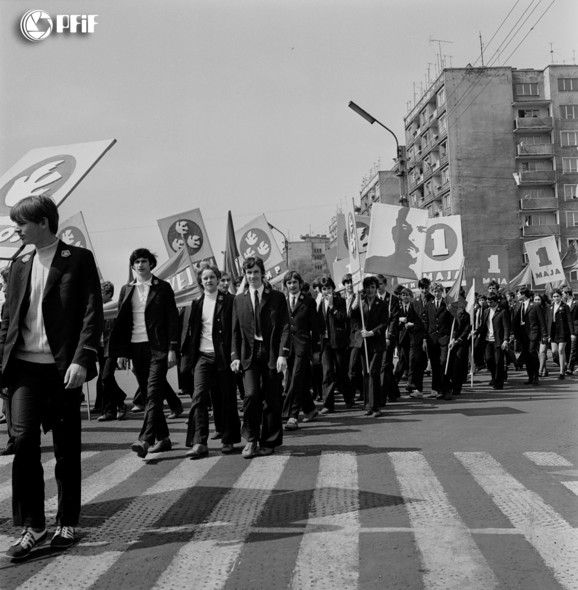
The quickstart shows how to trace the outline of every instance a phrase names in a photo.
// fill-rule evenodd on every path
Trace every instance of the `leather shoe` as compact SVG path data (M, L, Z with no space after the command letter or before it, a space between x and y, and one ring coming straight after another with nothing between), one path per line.
M110 421L116 420L117 418L116 416L112 414L107 413L98 417L97 421L101 422Z
M182 406L181 405L180 409L175 410L171 412L168 416L168 419L175 419L179 417L180 417L184 410Z
M260 457L271 456L274 452L274 448L270 447L260 447L257 452L256 455Z
M256 442L249 442L244 448L242 452L242 456L247 459L249 459L255 457L259 449L258 443Z
M219 432L215 432L214 434L210 436L210 439L213 440L217 440L222 438L222 434Z
M125 417L127 413L128 409L127 404L123 403L118 406L117 411L117 420L123 420Z
M377 410L373 412L373 416L374 418L381 417L383 415L381 411L379 410Z
M540 385L540 381L539 377L535 377L532 381L532 385Z
M324 407L320 412L320 414L325 415L332 413L332 412L333 411L326 407Z
M289 431L293 431L298 429L298 423L297 419L293 418L289 418L285 426L285 430Z
M139 458L145 458L148 452L149 445L146 441L142 441L138 440L131 445L131 450L136 453Z
M193 445L192 449L185 454L192 459L197 459L208 456L209 452L208 448L206 445L199 443Z
M14 455L15 452L14 443L8 443L6 447L0 452L0 456L5 456Z
M234 445L229 443L224 443L226 444L223 444L221 449L221 453L226 454L230 454L234 452Z
M312 422L317 417L319 413L317 409L313 410L309 413L305 415L302 421L305 423Z
M151 447L148 452L151 453L156 453L170 451L172 448L172 443L169 437L163 439L156 442L156 444Z

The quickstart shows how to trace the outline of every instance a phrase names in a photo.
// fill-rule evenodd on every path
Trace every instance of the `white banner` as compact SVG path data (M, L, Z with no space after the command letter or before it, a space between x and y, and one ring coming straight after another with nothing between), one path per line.
M534 279L535 285L541 285L558 281L564 280L564 274L558 247L554 236L547 237L531 241L524 244L529 263Z
M443 273L452 275L460 269L463 258L463 245L461 225L461 216L455 215L428 219L426 236L423 251L421 271L422 276L435 275Z

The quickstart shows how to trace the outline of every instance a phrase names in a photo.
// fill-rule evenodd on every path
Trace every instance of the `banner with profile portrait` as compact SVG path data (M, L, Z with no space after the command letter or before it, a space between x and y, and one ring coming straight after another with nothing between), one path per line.
M213 252L203 220L200 209L197 208L192 210L177 214L157 220L158 225L169 256L172 257L177 253L184 250L193 266L198 266L201 262L206 261L214 265L216 264Z
M287 270L287 266L277 243L272 233L271 228L264 215L260 215L235 232L238 248L242 261L250 257L258 257L263 260L265 268L267 280L274 283L282 279L282 277Z
M423 254L425 248L426 234L428 227L428 214L427 210L377 203L373 203L372 210L368 246L364 269L366 273L387 275L405 279L417 280L421 277Z
M21 242L9 217L11 208L22 199L31 196L50 196L58 206L65 200L112 146L117 142L114 138L108 140L32 149L0 177L0 257L9 258L13 256L17 248L21 247Z

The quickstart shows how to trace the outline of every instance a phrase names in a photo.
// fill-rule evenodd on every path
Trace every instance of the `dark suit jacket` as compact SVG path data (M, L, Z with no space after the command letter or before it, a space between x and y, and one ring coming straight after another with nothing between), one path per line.
M467 344L472 329L470 315L465 309L462 309L457 313L456 320L453 324L452 338L456 341L457 344L462 345Z
M376 352L384 351L386 347L385 335L388 325L389 314L386 302L376 297L370 309L368 308L367 301L363 297L361 302L363 309L365 329L374 332L374 336L363 339L361 335L362 324L361 317L361 312L359 307L352 309L350 321L353 337L352 346L358 348L362 347L364 339L367 344L369 354Z
M300 294L297 299L295 307L292 312L289 303L291 295L287 295L287 301L290 324L290 346L291 352L299 356L309 355L313 352L319 352L319 330L315 299Z
M260 321L263 343L267 356L267 362L270 369L275 370L278 357L288 357L290 350L289 345L290 333L288 307L285 296L280 292L273 290L270 286L265 286L260 304ZM233 332L231 355L231 360L240 360L242 369L248 369L252 360L254 344L254 326L253 305L251 301L250 289L246 289L243 293L236 295L233 306Z
M99 277L93 255L89 250L67 245L59 241L45 286L42 307L43 318L49 345L59 371L63 377L71 363L75 363L87 369L87 379L95 378L97 354L103 327L103 308ZM2 371L8 382L10 377L10 363L15 346L19 338L22 325L29 307L30 281L34 252L17 258L12 265L0 331L0 355Z
M409 305L408 313L404 312L402 303L392 315L390 319L389 331L392 336L394 336L397 342L401 346L409 345L412 346L421 346L425 335L425 329L422 318L423 308L421 301L412 300ZM399 318L407 318L406 323L401 323ZM408 328L407 323L411 323L414 325Z
M578 302L573 301L571 306L567 303L570 310L570 314L572 325L573 330L573 334L578 336Z
M327 329L328 334L328 342L329 347L334 349L347 348L349 344L349 332L345 298L337 296L333 296L333 306L327 314L327 318L325 318L324 309L325 301L322 299L317 311L319 323L320 336L322 339Z
M212 335L213 345L215 352L215 361L219 370L229 370L231 359L232 317L234 297L232 294L218 292L213 318ZM205 294L191 303L188 318L187 329L182 348L181 371L192 371L199 357L199 349L202 331L202 312Z
M540 341L547 336L545 320L543 311L540 305L530 301L527 310L524 320L524 324L522 324L522 315L523 303L519 302L516 307L514 313L514 321L513 325L514 333L519 339L524 336L533 342Z
M554 304L552 304L548 307L546 317L546 323L547 335L552 337L553 341L558 342L562 342L570 339L571 335L574 333L571 319L570 308L563 302L561 302L554 318Z
M510 329L510 315L509 310L503 308L498 305L492 321L495 343L494 343L496 347L500 347L504 341L509 341ZM478 334L484 339L486 338L488 332L487 323L490 311L490 306L483 311L482 323L478 330Z
M179 318L173 291L169 283L153 275L151 285L145 306L145 323L149 345L155 358L166 356L170 350L177 351L179 343ZM112 331L109 343L109 351L112 356L129 358L131 354L131 341L133 325L132 304L132 298L136 283L134 281L122 287L119 299L119 309L117 319Z
M438 343L443 346L449 343L453 317L449 311L444 301L442 300L437 310L434 299L426 304L424 312L422 317L426 336L432 343Z

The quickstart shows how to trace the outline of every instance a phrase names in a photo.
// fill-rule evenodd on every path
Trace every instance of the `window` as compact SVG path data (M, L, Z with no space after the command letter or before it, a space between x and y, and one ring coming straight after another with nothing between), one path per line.
M443 207L446 209L450 208L451 204L451 193L447 193L443 198Z
M546 134L533 135L524 135L520 145L539 145L550 144L551 142L550 136Z
M440 136L441 135L443 135L447 133L447 118L445 114L440 117L439 121L439 125L438 127Z
M554 169L552 163L544 160L530 160L525 162L521 162L520 167L520 171L524 172L527 171L550 171Z
M446 88L442 87L436 96L436 100L438 108L444 104L446 103L445 89Z
M578 91L578 78L558 78L558 91Z
M537 109L519 109L518 112L518 117L521 118L538 118L539 116L539 110Z
M578 146L578 131L561 131L561 146Z
M569 277L570 281L578 281L578 270L571 270L569 273Z
M578 226L578 211L566 211L566 222L567 227L574 227Z
M574 238L570 238L572 239L567 239L567 247L570 248L573 244L578 250L578 239Z
M562 119L578 119L578 105L560 105L560 115Z
M564 200L570 200L577 199L577 185L575 184L565 184L564 187Z
M524 191L523 197L524 199L528 199L543 198L547 196L544 190L542 189L528 189Z
M565 173L574 173L578 172L578 157L562 157L562 171Z
M556 213L538 213L540 214L524 215L524 226L534 226L555 225L557 224Z
M441 172L442 184L450 183L449 182L450 178L449 177L449 167L445 167Z
M517 96L539 96L538 87L538 83L521 83L515 85L516 91Z

